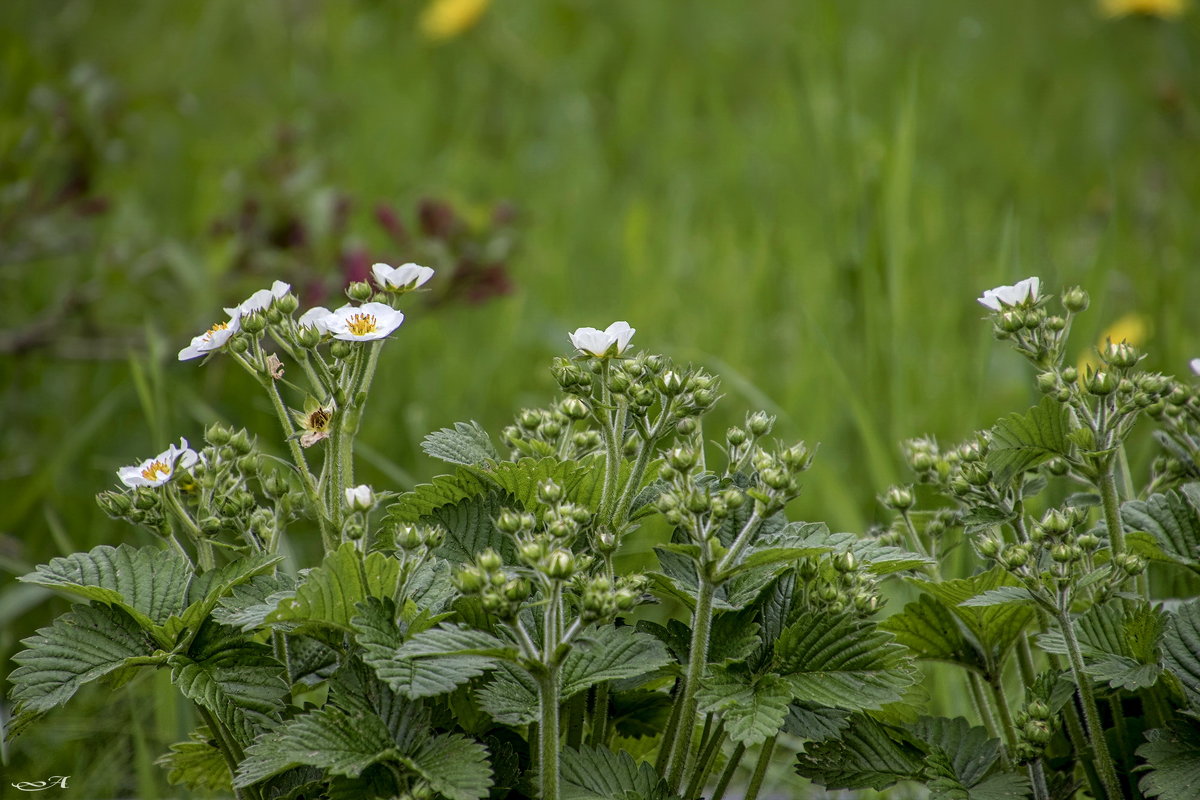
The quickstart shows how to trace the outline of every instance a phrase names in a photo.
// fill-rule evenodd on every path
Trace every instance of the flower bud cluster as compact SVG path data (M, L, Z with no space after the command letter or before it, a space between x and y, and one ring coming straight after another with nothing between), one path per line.
M1006 543L993 534L977 539L976 548L982 556L996 561L1032 591L1044 590L1053 594L1096 569L1096 555L1103 543L1099 536L1087 527L1090 515L1085 507L1067 506L1060 509L1049 509L1041 519L1030 526L1027 543ZM1130 577L1140 574L1147 566L1145 559L1135 554L1125 553L1113 556L1113 572L1109 582L1111 589L1116 590Z
M456 587L463 595L480 597L485 611L503 620L514 620L532 593L532 583L524 577L516 576L505 570L501 556L494 549L488 548L477 555L474 564L460 568L455 574L453 579Z
M619 614L631 611L640 603L647 584L646 578L641 575L633 574L617 577L615 582L604 576L596 576L575 581L578 594L579 615L584 623L611 623Z
M517 414L514 424L502 429L501 438L509 446L511 458L556 456L567 460L578 459L599 451L604 443L599 432L580 424L589 419L592 413L589 401L581 397L569 396L545 409L526 409Z
M795 567L799 582L799 597L804 608L813 612L835 614L848 613L861 618L870 617L883 608L887 600L879 594L877 579L860 564L852 552L838 552L825 561L812 558L801 559Z
M392 523L385 526L385 531L390 535L393 545L407 556L425 557L433 553L442 543L447 533L445 528L439 525L417 525L406 523Z
M994 335L998 339L1010 342L1016 350L1041 368L1048 368L1061 362L1072 317L1086 308L1090 301L1083 288L1076 287L1065 290L1060 298L1065 316L1050 311L1049 307L1052 295L1039 295L1040 283L1035 277L1011 287L1001 287L986 293L979 301L990 309Z
M1026 706L1015 713L1013 721L1016 728L1017 740L1014 756L1019 764L1026 764L1041 757L1052 739L1059 724L1058 719L1051 714L1049 705L1041 700L1034 698Z

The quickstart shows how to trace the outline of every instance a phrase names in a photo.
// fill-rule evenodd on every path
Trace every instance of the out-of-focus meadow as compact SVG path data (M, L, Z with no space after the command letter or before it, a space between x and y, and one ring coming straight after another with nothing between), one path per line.
M635 345L703 364L724 378L723 426L751 406L779 415L779 436L822 443L796 514L861 531L876 517L876 492L903 479L897 441L923 433L956 440L1035 398L1024 363L993 340L974 298L984 289L1037 273L1051 290L1079 282L1094 301L1075 337L1082 357L1111 323L1147 349L1152 367L1181 374L1200 346L1200 12L1169 19L1106 16L1088 0L781 1L505 0L442 3L439 18L418 2L14 0L0 4L0 365L4 407L0 454L0 674L23 638L66 604L12 579L52 556L147 536L107 521L91 497L114 482L115 471L218 419L273 432L269 409L253 382L225 361L179 363L174 354L229 306L279 278L293 283L305 304L329 303L374 261L428 263L439 275L385 351L363 438L363 480L402 490L438 469L417 447L425 432L468 418L496 432L522 407L543 404L554 390L548 359L567 350L567 330L625 318L638 329ZM128 690L94 692L6 747L5 782L69 773L90 797L171 795L152 760L186 734L187 708L147 682ZM1144 465L1152 448L1144 441L1133 462Z

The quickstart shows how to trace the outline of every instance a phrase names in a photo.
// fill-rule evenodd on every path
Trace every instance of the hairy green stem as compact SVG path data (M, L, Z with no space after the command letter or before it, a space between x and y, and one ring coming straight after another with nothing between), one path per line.
M1099 486L1103 503L1103 508L1106 526L1113 555L1120 556L1126 552L1126 546L1123 529L1120 517L1118 491L1112 461L1110 458L1104 472L1100 477Z
M590 744L599 747L606 746L608 735L609 682L603 682L596 686L591 718Z
M703 789L715 765L717 752L725 740L726 736L723 722L719 722L703 746L700 757L693 771L683 796L685 800L690 800L698 796Z
M745 744L739 743L735 748L734 752L731 754L714 790L712 800L723 800L724 795L730 783L745 752L746 748Z
M681 678L676 681L674 689L674 698L667 724L661 738L655 763L655 768L658 773L665 774L667 761L670 756L678 729L682 708L683 685Z
M976 672L968 671L968 679L971 695L982 723L991 738L1001 739L1002 735L998 729L993 710L985 692L983 681Z
M1040 757L1028 764L1028 771L1033 792L1034 800L1050 800L1051 797L1046 779L1044 766Z
M1108 800L1120 800L1123 796L1112 758L1105 740L1103 728L1090 677L1086 674L1081 650L1069 612L1064 609L1065 600L1060 602L1059 623L1063 634L1072 671L1083 710L1089 748Z
M316 514L325 551L329 552L336 546L329 525L328 510L320 495L317 482L310 469L302 448L295 435L296 431L276 385L268 378L260 378L260 382L269 396L283 431L294 463L300 475L302 487Z
M763 517L757 502L753 512L731 545L728 551L718 564L716 572L718 579L730 568L736 564L742 553L749 544L752 537Z
M241 749L212 713L205 707L197 703L195 706L202 721L209 729L213 739L229 767L231 778L236 774L239 763L245 757ZM235 797L240 800L246 795L239 790L235 789Z
M1006 761L1015 751L1017 741L1016 736L1016 730L999 673L990 676L989 684L998 713L1006 745Z
M756 800L761 789L767 768L773 753L776 742L777 734L771 736L764 742L753 774L743 800Z
M712 621L712 605L716 587L707 577L702 575L692 622L692 632L688 666L682 691L680 719L666 768L668 781L673 791L677 791L681 782L686 760L694 735L698 703L696 695L706 662Z
M538 757L539 793L541 800L559 800L559 753L560 749L559 732L559 673L557 665L548 667L538 678L540 719L538 738Z

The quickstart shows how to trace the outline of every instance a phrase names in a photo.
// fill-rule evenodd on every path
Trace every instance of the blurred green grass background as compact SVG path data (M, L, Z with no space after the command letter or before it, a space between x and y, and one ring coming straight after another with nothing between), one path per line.
M438 470L416 447L425 432L471 417L496 432L520 407L543 404L554 389L547 362L567 349L566 330L625 318L639 330L634 344L706 365L725 379L715 432L757 406L779 415L778 435L822 444L797 514L861 531L876 517L875 493L903 478L897 441L922 433L957 439L1033 399L1024 364L993 341L974 298L984 289L1038 273L1051 289L1080 282L1094 300L1075 336L1081 356L1111 322L1131 312L1149 321L1150 364L1179 374L1200 348L1200 13L1174 21L1103 18L1087 0L834 1L495 0L473 27L443 42L422 35L417 2L13 0L0 5L0 359L5 419L0 440L0 673L24 637L66 605L11 580L44 559L98 544L145 539L106 520L90 498L114 481L114 471L185 435L195 441L214 417L272 433L269 411L252 382L222 361L177 363L174 353L230 305L276 278L342 280L336 252L320 245L247 268L232 237L213 233L253 191L319 225L339 191L354 196L339 243L386 255L392 243L371 215L379 201L408 211L422 196L447 198L480 226L497 202L515 207L519 245L506 262L515 291L486 303L416 308L386 353L364 435L371 448L363 479L400 489ZM156 677L128 691L92 694L6 749L4 774L24 779L70 771L96 797L172 795L150 761L186 733L187 714ZM285 130L294 170L282 178L261 167L278 149Z

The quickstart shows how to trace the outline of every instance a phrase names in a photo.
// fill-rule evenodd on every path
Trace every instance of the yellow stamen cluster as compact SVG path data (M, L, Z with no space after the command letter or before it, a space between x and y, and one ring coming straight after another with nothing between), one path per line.
M165 477L169 476L171 471L169 466L162 461L155 461L141 471L142 477L151 481L156 480L160 477Z
M350 333L356 336L363 336L373 332L377 329L376 319L373 315L361 313L356 313L349 318L347 322L347 326Z

